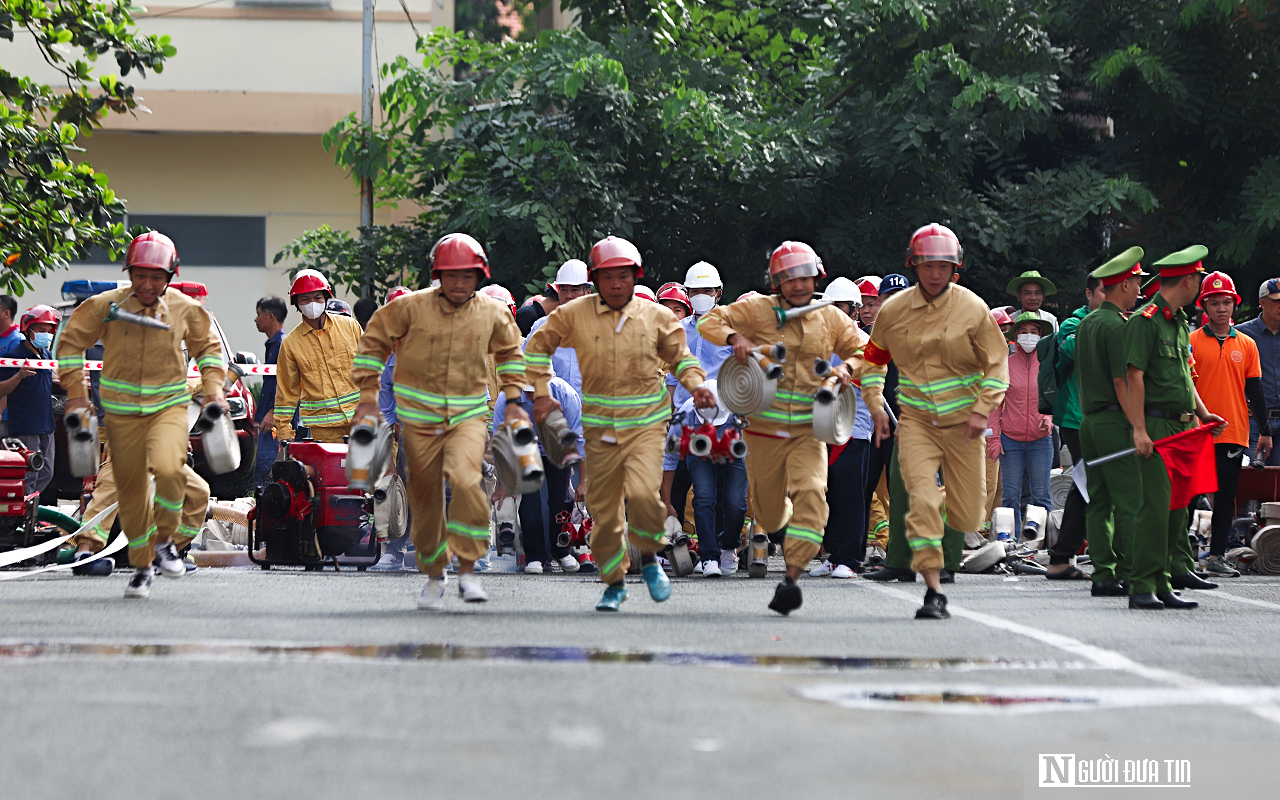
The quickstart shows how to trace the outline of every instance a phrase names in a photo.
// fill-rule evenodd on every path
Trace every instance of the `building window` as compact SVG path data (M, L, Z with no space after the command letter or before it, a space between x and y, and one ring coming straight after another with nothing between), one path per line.
M266 233L265 216L174 215L168 214L126 214L124 221L126 229L135 225L142 225L164 234L174 241L183 266L200 267L266 267ZM89 257L80 264L112 264L106 253L95 248Z

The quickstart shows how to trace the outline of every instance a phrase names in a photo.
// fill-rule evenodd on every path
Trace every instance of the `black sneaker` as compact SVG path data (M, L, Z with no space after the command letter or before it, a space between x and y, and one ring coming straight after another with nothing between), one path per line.
M802 606L802 597L800 588L792 578L785 576L775 589L775 594L767 608L785 616Z
M912 570L884 566L877 570L865 573L862 577L865 579L882 582L887 581L916 582L916 573Z
M144 599L149 597L152 580L152 568L150 566L136 569L134 574L127 586L124 594L125 598Z
M931 588L925 594L923 606L915 613L915 619L946 619L951 617L947 609L947 599L945 595Z

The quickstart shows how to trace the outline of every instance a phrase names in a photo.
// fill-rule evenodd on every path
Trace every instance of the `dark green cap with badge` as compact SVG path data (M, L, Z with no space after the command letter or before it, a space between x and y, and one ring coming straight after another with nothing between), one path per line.
M1032 270L1025 272L1011 280L1007 287L1007 291L1016 297L1022 285L1029 283L1035 283L1040 285L1043 289L1046 295L1051 295L1056 293L1056 287L1054 283L1041 275L1038 271Z
M1204 271L1202 261L1208 254L1208 248L1202 245L1193 245L1184 249L1166 256L1153 264L1158 267L1161 278L1170 278Z
M1135 246L1124 251L1099 267L1092 272L1090 276L1101 280L1104 286L1112 286L1120 283L1135 275L1145 275L1149 273L1142 271L1140 261L1144 255L1143 248Z

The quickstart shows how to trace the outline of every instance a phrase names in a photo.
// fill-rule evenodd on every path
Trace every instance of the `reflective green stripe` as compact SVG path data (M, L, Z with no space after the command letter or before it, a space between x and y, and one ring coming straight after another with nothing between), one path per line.
M942 543L942 539L921 538L910 539L910 543L912 550L929 549L941 549Z
M186 404L190 401L190 396L185 392L155 404L148 405L125 403L121 403L101 398L101 403L104 410L111 413L123 415L144 415L158 412L169 408Z
M888 520L882 520L873 527L872 532L877 533L882 530L883 530L889 526Z
M645 426L663 421L669 417L670 412L665 408L644 416L631 418L623 417L619 418L591 415L584 413L580 416L584 427L601 427L619 429L625 429Z
M513 373L517 373L525 371L525 361L522 359L498 363L495 370L498 374Z
M328 414L300 414L300 420L311 425L325 426L338 424L350 421L352 417L348 414L339 412Z
M103 529L100 524L94 524L90 530L90 533L105 542L109 539L109 532Z
M485 402L484 394L469 396L450 396L434 394L397 383L394 387L394 393L397 398L405 399L428 405L439 406L469 406Z
M444 556L447 548L447 542L442 542L434 553L428 557L424 557L421 551L416 551L416 558L421 565L425 566L429 566Z
M678 362L676 369L677 375L688 369L701 366L697 358L689 357Z
M902 387L915 389L926 395L936 394L956 389L973 387L981 382L983 376L979 373L973 373L969 375L941 380L933 383L923 384L917 384L913 382L904 375L901 379Z
M372 356L366 355L358 354L353 357L353 369L362 368L380 372L385 371L385 363Z
M487 540L490 535L490 531L488 527L481 528L467 525L460 522L451 520L447 524L446 529L448 532L473 539L482 539Z
M209 355L202 356L197 359L197 364L200 368L211 367L216 367L221 368L225 366L221 356L209 354Z
M899 395L899 401L902 405L941 417L959 410L972 406L977 399L972 396L966 396L939 403L935 403L925 398L915 397L904 392Z
M786 402L807 405L812 405L814 401L812 396L789 392L782 392L780 391L775 393L775 401Z
M625 547L606 562L601 571L602 577L620 568L625 552Z
M151 525L145 536L138 539L130 539L128 547L134 549L145 546L156 534L157 530L156 525Z
M533 352L525 351L524 356L525 359L529 364L533 364L541 366L549 366L551 363L551 356L549 355Z
M185 380L168 384L158 385L135 384L102 377L99 382L102 388L121 393L137 395L145 397L168 394L180 391L186 390L187 386Z
M154 498L154 504L161 508L172 512L176 512L180 510L182 506L182 500L175 501L171 501L161 497L157 494Z
M786 531L786 538L794 538L809 542L814 544L821 545L824 536L819 532L812 530L795 526L789 525Z
M442 416L402 406L397 406L397 416L411 421L436 424L445 422L445 418Z
M885 376L882 374L875 374L873 375L867 375L862 378L862 384L864 388L869 387L880 386L882 387L885 383Z
M795 424L812 423L813 415L812 411L796 412L777 411L770 409L759 413L759 418L790 424Z
M633 534L645 539L656 542L661 541L666 532L664 531L655 533L647 532L631 526L628 527L629 535Z
M177 533L188 538L195 538L199 533L199 529L188 525L180 525L177 529Z
M611 408L636 408L655 404L666 399L665 389L661 389L655 393L648 395L624 396L613 396L582 394L583 405L596 405Z
M334 398L326 398L318 400L308 400L299 402L299 407L303 409L317 409L338 407L359 401L360 393L357 391Z
M85 362L83 356L69 356L67 357L61 357L57 359L58 366L62 369L81 367L82 368Z
M984 378L981 382L981 386L985 389L996 389L1003 390L1008 388L1009 384L1006 382L995 379Z

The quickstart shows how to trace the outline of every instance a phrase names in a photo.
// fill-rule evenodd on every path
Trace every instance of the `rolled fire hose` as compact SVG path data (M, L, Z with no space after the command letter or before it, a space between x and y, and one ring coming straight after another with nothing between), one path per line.
M856 418L856 398L853 392L846 389L837 376L833 374L830 363L824 359L815 359L814 372L826 378L814 396L813 417L813 427L815 438L830 445L843 445L850 439Z
M980 573L993 567L1006 557L1006 548L1003 542L997 542L988 543L965 558L960 568L967 573Z
M753 350L753 358L745 365L739 363L733 353L727 356L720 367L717 382L721 402L731 412L740 416L752 416L763 412L772 406L777 391L777 380L782 377L781 363L785 363L786 349L782 343L778 343L764 352L759 347Z
M1254 535L1249 547L1257 553L1257 557L1253 563L1253 567L1256 572L1266 575L1280 575L1280 525L1270 525L1263 528Z
M238 525L249 528L249 521L246 513L237 509L219 504L211 502L208 505L208 514L209 518L234 525Z
M553 410L544 421L539 430L540 439L549 461L560 470L579 462L583 459L577 448L577 435L569 425L560 410Z
M541 488L544 475L536 438L532 424L523 420L509 420L495 430L492 445L497 476L510 495L517 496L537 491Z

